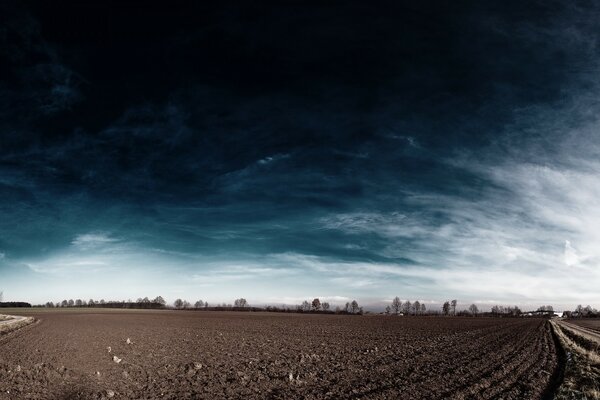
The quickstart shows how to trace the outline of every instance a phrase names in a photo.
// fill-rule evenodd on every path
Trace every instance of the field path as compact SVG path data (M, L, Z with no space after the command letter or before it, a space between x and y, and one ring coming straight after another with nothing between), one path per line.
M576 332L579 335L586 339L598 343L600 346L600 332L595 330L578 325L567 322L563 320L560 320L556 323Z

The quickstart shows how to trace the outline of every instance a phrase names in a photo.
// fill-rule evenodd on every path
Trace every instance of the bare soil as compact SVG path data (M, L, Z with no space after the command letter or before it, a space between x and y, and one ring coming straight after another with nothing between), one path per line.
M66 312L58 311L33 313L39 322L0 338L0 399L156 399L237 399L344 398L409 399L541 399L555 383L558 359L549 323L541 319L345 316L259 313L150 311L106 312L101 310Z

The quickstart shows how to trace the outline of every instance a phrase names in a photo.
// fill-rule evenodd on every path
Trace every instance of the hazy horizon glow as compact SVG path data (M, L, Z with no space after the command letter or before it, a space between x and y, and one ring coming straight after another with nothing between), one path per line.
M134 299L147 296L230 303L243 296L252 304L293 304L316 297L338 304L354 299L370 308L380 308L396 296L436 306L445 300L458 298L460 310L474 301L484 309L496 303L531 308L547 303L560 310L588 304L600 308L600 200L599 10L564 4L495 7L491 4L425 5L413 12L388 2L379 8L351 2L337 10L318 5L300 12L290 4L258 7L260 24L242 11L251 6L240 3L238 12L215 5L195 5L193 11L176 7L163 15L147 11L147 19L124 12L108 33L97 25L109 10L73 9L85 16L73 26L61 24L60 10L2 5L7 34L0 39L0 56L6 60L0 90L0 286L6 301L54 302L64 299Z

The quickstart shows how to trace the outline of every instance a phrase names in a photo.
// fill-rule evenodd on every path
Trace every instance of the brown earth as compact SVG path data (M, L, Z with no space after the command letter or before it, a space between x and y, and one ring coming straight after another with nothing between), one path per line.
M33 314L40 321L0 338L0 399L156 399L295 398L318 399L337 398L416 399L541 399L556 380L557 353L548 322L542 319L346 316L259 313L146 311L115 312L87 311L52 311Z

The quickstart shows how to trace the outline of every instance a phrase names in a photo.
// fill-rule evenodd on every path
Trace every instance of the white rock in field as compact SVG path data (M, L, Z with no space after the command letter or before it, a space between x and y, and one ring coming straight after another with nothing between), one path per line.
M293 374L294 373L290 372L288 377L290 382L292 382L294 378L293 375Z
M119 363L123 360L117 357L118 356L113 356L113 361L118 364Z
M111 353L111 347L109 346L107 347L108 353Z
M16 370L18 372L22 371L21 370L21 369L20 365L17 365Z
M111 390L107 390L107 397L111 398L114 397L115 393L115 392Z
M128 345L132 344L131 340L129 339L131 338L127 338L126 342Z
M198 362L194 362L194 369L199 370L197 369L201 369L203 365L202 364Z

